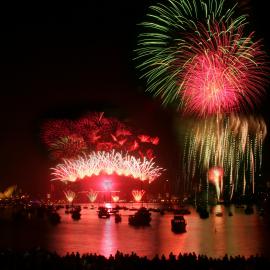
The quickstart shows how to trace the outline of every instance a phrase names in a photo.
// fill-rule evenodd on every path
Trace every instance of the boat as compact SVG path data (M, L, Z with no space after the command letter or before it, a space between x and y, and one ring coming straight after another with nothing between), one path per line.
M72 219L75 220L79 220L81 217L80 211L72 211Z
M105 207L99 207L98 213L98 217L101 218L109 218L110 216L110 214L107 208Z
M171 228L173 232L182 233L182 232L186 232L186 220L185 220L183 215L174 215L174 217L171 221Z
M223 213L221 212L216 212L216 216L218 217L222 217L223 215Z
M118 223L122 221L122 218L120 214L116 213L115 216L115 223Z
M209 217L209 213L206 209L202 208L201 207L198 211L199 215L201 219L205 219Z
M56 225L61 222L61 216L55 211L50 211L48 214L48 218L51 224Z
M164 215L165 213L165 212L162 208L160 211L160 215Z
M145 207L141 207L134 215L130 215L128 219L129 224L135 226L146 226L150 225L151 219L151 213Z
M249 215L254 213L253 207L251 205L247 205L244 211L245 213L245 214Z

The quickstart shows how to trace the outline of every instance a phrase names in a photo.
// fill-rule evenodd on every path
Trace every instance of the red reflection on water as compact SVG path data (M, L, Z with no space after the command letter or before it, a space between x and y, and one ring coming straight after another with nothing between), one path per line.
M101 237L100 244L100 253L105 256L109 256L110 254L114 255L116 251L118 246L118 240L117 235L115 230L115 226L111 226L114 224L111 224L113 220L111 220L112 218L104 220L102 228L103 230Z
M42 230L38 236L41 243L43 238L48 240L49 244L47 248L54 250L62 254L73 251L78 251L81 253L92 252L108 256L119 250L125 253L136 252L138 255L152 257L158 254L168 256L171 251L175 254L190 252L216 257L224 256L226 253L234 256L238 255L249 256L256 253L270 255L270 244L267 237L269 236L266 220L259 217L258 214L250 215L245 215L244 210L232 207L233 217L228 216L229 209L219 206L212 209L209 219L201 219L193 208L191 215L186 215L185 218L187 222L187 233L176 234L171 231L171 226L170 222L173 217L173 213L167 213L163 216L158 213L152 213L152 217L151 226L140 228L133 227L128 224L128 215L135 213L131 211L121 211L122 217L122 222L118 224L115 223L113 215L110 219L98 219L97 212L98 203L95 209L82 209L82 218L78 221L73 221L70 215L65 215L63 210L61 210L62 221L59 225L52 227L47 231ZM23 230L24 235L31 234L31 231ZM221 216L214 215L220 211L224 214ZM148 207L154 207L151 205L144 205ZM138 206L133 203L133 207ZM128 207L132 207L131 203Z

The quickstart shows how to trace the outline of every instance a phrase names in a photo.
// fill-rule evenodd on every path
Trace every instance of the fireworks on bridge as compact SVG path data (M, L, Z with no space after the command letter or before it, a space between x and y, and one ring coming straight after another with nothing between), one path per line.
M147 181L151 182L160 176L163 170L161 167L159 167L151 160L136 158L128 154L123 155L122 153L113 151L110 152L100 151L98 152L92 152L91 154L82 156L76 159L70 160L64 159L63 163L58 164L55 168L52 168L52 174L54 178L53 180L59 180L65 182L74 182L78 180L86 177L90 177L96 175L105 174L109 175L114 174L121 176L125 176L139 179L142 181Z
M261 42L254 39L254 33L245 33L246 16L236 16L236 6L229 8L224 6L224 1L207 0L193 1L184 0L180 1L172 0L167 0L166 3L161 3L150 7L145 21L141 24L142 32L139 36L136 61L138 62L137 67L142 73L142 77L146 78L147 90L162 98L164 104L175 103L182 107L184 112L193 114L197 116L203 116L233 112L245 111L249 108L253 108L254 103L258 103L263 94L266 78L269 73L266 63L266 55L262 48Z
M96 201L98 194L98 192L92 189L90 189L90 190L87 194L87 196L90 202L93 203Z
M140 202L141 201L144 194L145 194L145 190L132 190L132 195L134 199L136 202Z
M69 203L72 203L76 196L76 193L71 190L66 190L68 191L64 191L65 196L66 198Z
M114 203L120 202L119 201L120 197L117 195L113 195L111 196Z

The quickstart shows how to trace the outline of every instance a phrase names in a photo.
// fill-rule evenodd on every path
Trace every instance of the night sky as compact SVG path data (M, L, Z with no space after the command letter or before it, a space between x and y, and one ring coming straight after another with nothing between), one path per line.
M145 84L140 79L133 60L136 44L136 37L139 31L137 24L142 21L149 5L156 1L144 0L112 1L94 0L81 2L48 1L29 2L23 1L1 4L0 27L1 42L0 59L0 119L1 123L0 136L0 190L12 184L17 184L25 191L36 193L47 192L50 178L50 168L54 163L49 159L47 151L40 138L40 126L46 120L52 118L75 118L92 111L105 111L105 116L116 116L149 133L160 137L159 164L167 168L166 177L173 179L177 176L178 150L177 138L173 124L176 113L173 108L162 108L159 101L144 92ZM241 1L251 17L252 27L265 41L266 49L269 55L269 17L266 3L254 5L256 1ZM269 127L268 99L266 97L262 110ZM270 160L267 156L268 149L266 149L266 160ZM251 2L249 9L245 3Z

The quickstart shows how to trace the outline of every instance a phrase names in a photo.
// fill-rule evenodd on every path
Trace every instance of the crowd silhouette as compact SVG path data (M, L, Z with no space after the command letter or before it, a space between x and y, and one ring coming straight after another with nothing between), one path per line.
M225 256L221 258L213 258L203 255L197 255L194 253L190 253L180 254L177 256L171 253L168 257L156 255L154 258L140 257L136 253L126 254L117 251L115 255L111 255L107 257L101 255L90 253L85 254L71 253L61 256L55 252L51 252L39 248L35 248L27 251L17 251L8 249L0 251L0 269L5 270L9 269L32 270L94 270L149 270L153 269L158 270L194 270L198 269L205 270L247 270L258 269L260 270L269 269L270 263L269 259L265 257L257 255L248 257L248 258L241 256Z

